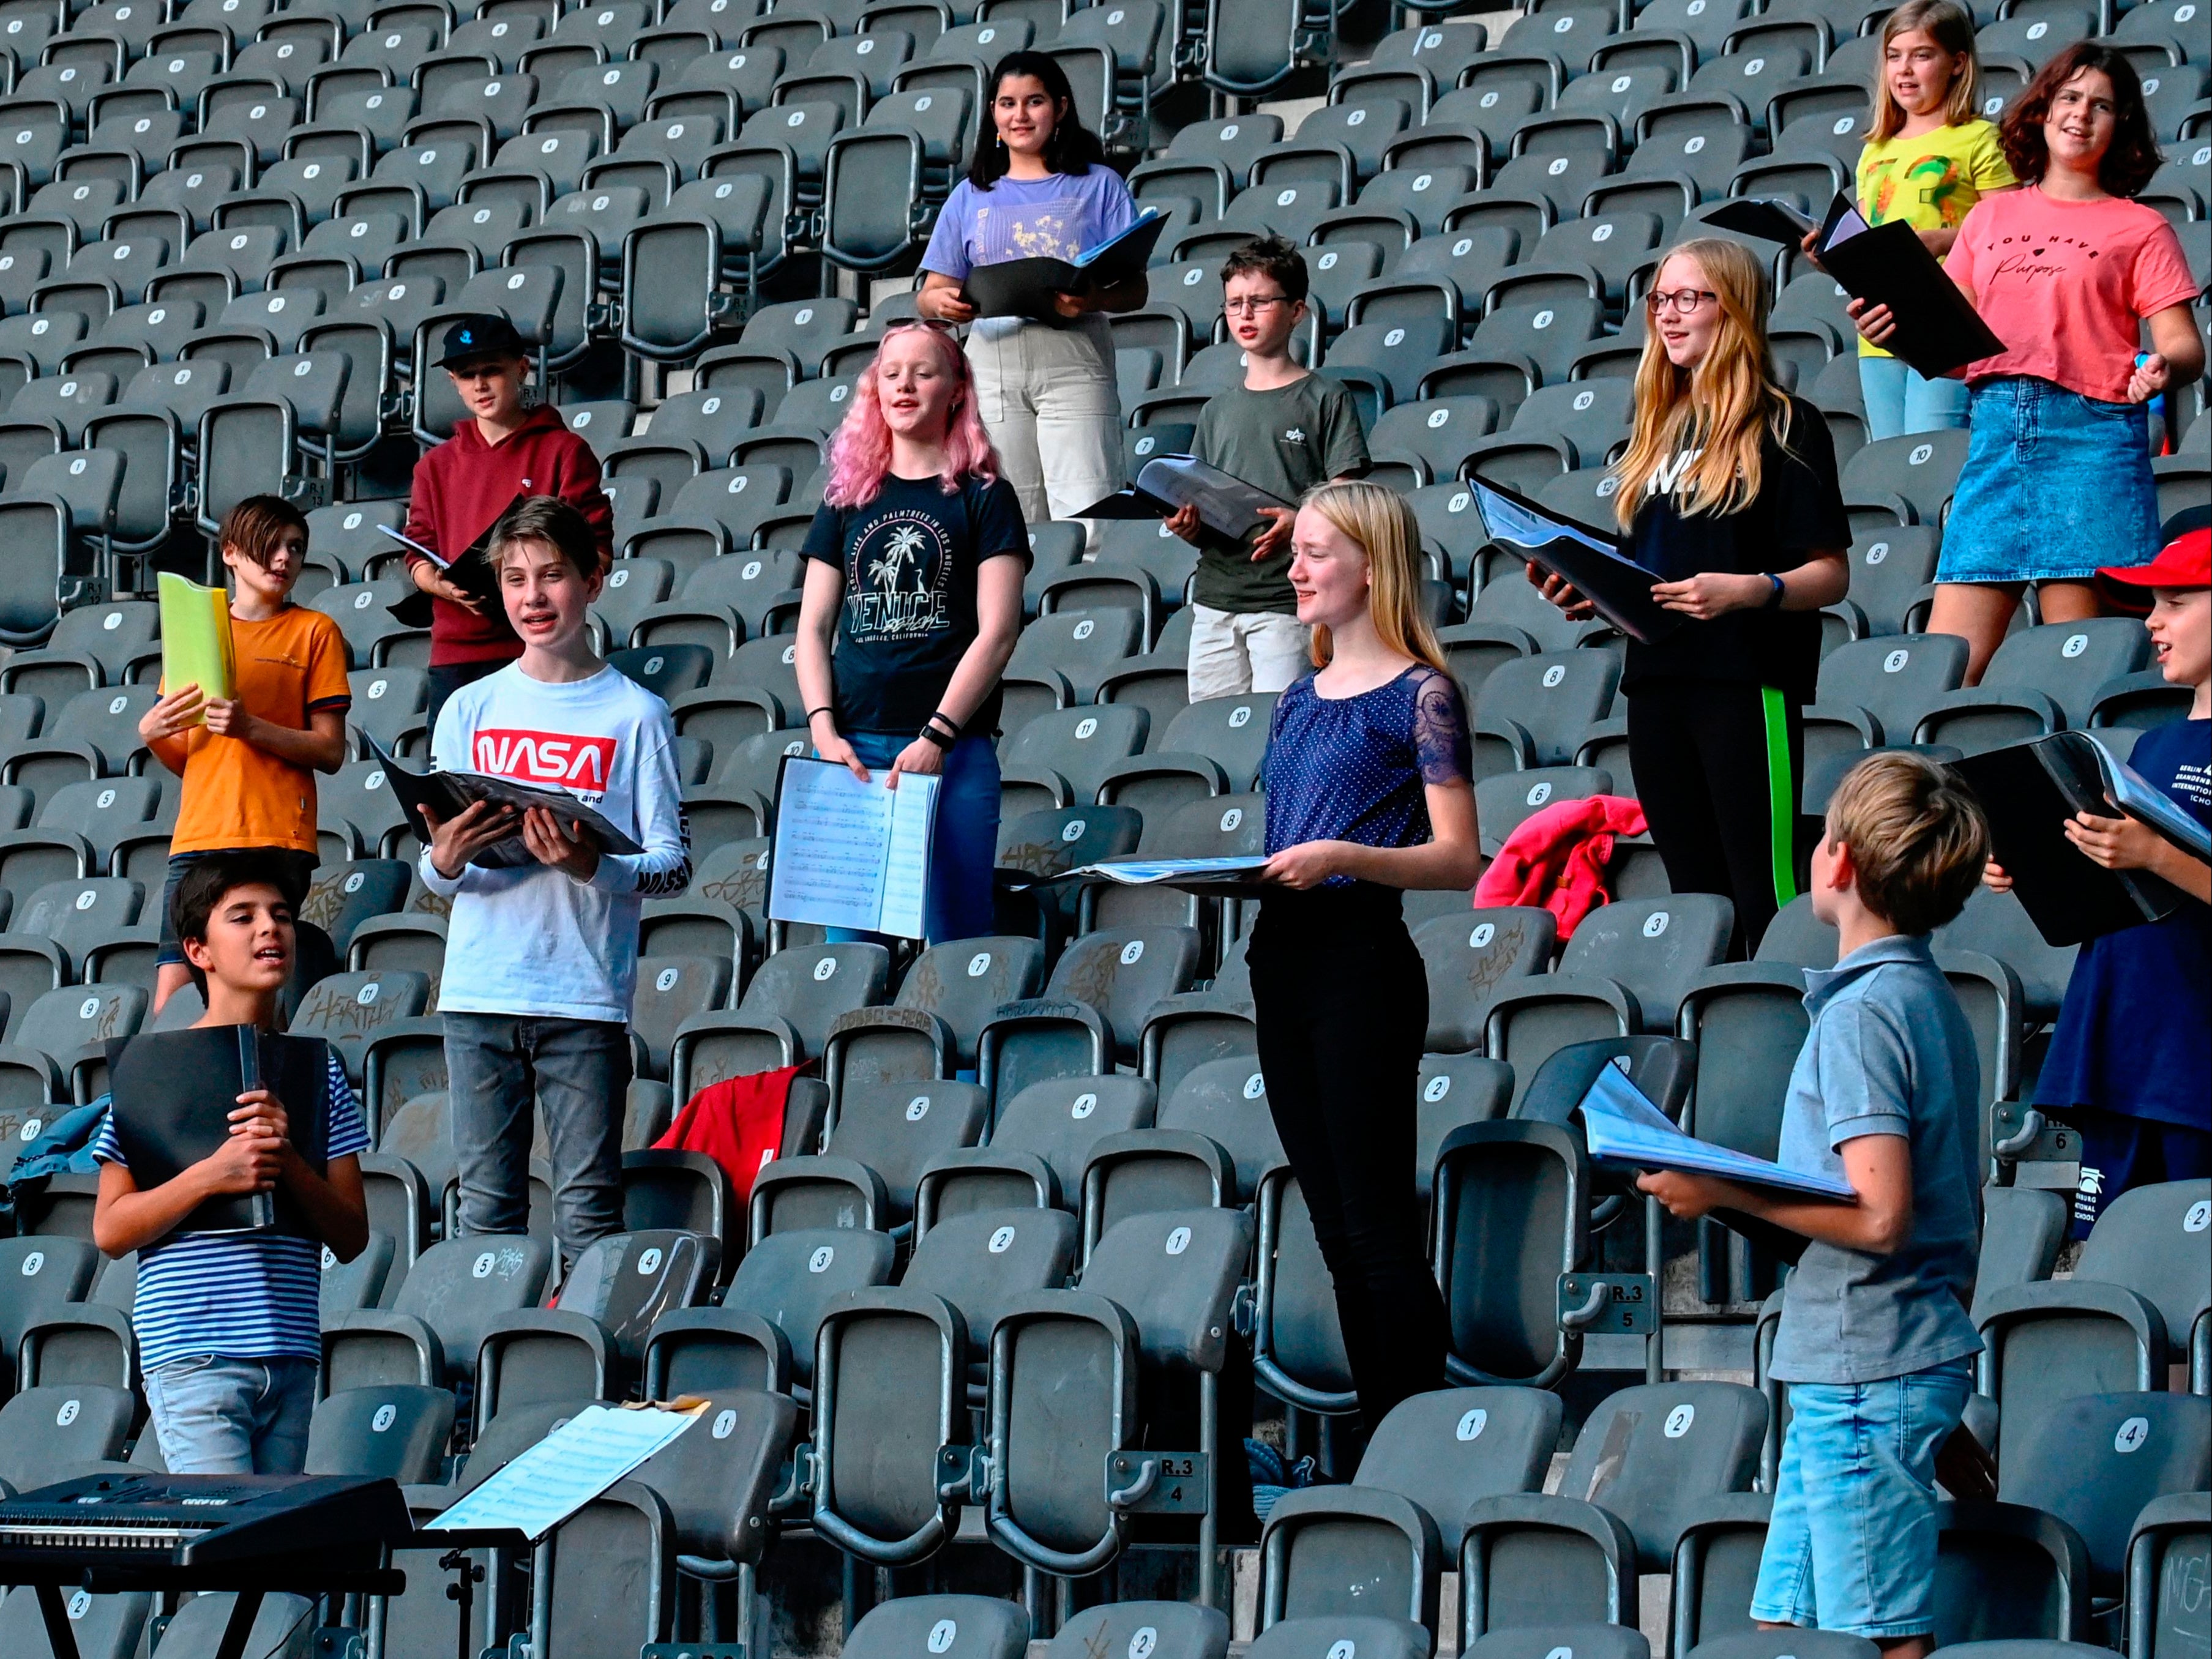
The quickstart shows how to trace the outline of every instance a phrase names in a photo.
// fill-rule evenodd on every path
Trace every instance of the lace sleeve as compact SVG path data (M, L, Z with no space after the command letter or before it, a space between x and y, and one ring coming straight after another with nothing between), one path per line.
M1412 739L1417 764L1425 785L1431 785L1472 779L1471 744L1458 684L1450 676L1431 670L1421 674L1415 687Z

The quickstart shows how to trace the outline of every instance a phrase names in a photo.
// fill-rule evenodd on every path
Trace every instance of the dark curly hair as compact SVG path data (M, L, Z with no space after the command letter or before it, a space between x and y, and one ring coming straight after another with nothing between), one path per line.
M2049 60L2006 112L2001 128L2002 143L2013 172L2026 185L2041 180L2050 163L2044 128L2054 97L2072 78L2087 70L2103 72L2110 80L2113 92L2115 131L2099 167L2100 185L2116 198L2132 198L2143 189L2164 161L2147 113L2140 78L2131 61L2112 47L2099 41L2085 40L2072 45Z
M975 189L988 190L1008 172L1011 157L999 139L992 108L1000 88L1009 77L1030 77L1041 82L1056 109L1053 136L1048 140L1042 160L1052 173L1070 175L1085 174L1092 167L1106 165L1103 141L1081 123L1072 84L1060 64L1044 53L1025 50L1011 52L1000 60L991 74L990 91L977 126L975 151L966 174Z

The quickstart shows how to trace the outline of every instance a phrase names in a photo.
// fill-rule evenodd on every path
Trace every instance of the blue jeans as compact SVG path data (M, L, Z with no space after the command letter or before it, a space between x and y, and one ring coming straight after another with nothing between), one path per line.
M1869 443L1908 434L1966 427L1969 394L1964 380L1946 377L1929 380L1894 356L1861 356L1857 362Z
M520 1235L528 1231L528 1170L535 1105L544 1112L553 1189L554 1229L564 1262L571 1261L595 1240L624 1230L621 1189L622 1124L632 1067L628 1029L612 1023L566 1018L451 1012L442 1016L453 1136L459 1171L462 1234Z
M994 875L1000 817L1000 770L994 745L987 737L964 736L945 754L931 842L931 878L925 905L926 944L988 936L994 932ZM854 732L844 734L864 764L875 775L886 771L913 739L910 734ZM866 941L878 936L852 930L831 929L827 935L834 942Z
M146 1373L143 1381L153 1425L168 1472L183 1474L301 1474L304 1466L319 1362L302 1356L245 1358L201 1354L183 1356Z
M1859 1384L1789 1383L1791 1412L1751 1613L1753 1620L1842 1632L1881 1641L1932 1633L1938 1531L1934 1468L1936 1453L1959 1424L1970 1389L1971 1360L1961 1358L1903 1376Z

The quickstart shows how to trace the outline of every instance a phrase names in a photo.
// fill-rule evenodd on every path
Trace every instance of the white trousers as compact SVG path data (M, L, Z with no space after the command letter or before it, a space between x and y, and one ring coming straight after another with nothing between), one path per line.
M1018 319L988 319L971 328L966 350L975 377L980 413L1030 526L1056 519L1068 519L1121 487L1122 477L1121 416L1115 374L1112 337L1105 319L1093 313L1061 327Z
M1188 699L1192 703L1218 697L1280 692L1311 667L1310 629L1293 615L1274 612L1231 613L1194 603L1188 672Z

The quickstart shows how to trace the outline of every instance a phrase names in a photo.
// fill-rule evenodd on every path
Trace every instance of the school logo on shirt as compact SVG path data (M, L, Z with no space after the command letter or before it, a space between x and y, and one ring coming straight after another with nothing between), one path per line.
M475 732L471 744L474 770L532 784L564 787L586 798L604 793L614 763L617 741L611 737L580 735L514 728L485 728Z
M1301 428L1294 427L1285 430L1282 436L1285 442L1304 445L1306 441L1305 435Z
M951 623L947 583L951 561L940 526L932 517L913 510L892 510L867 526L854 543L848 571L848 634L855 642L919 637L949 629Z

